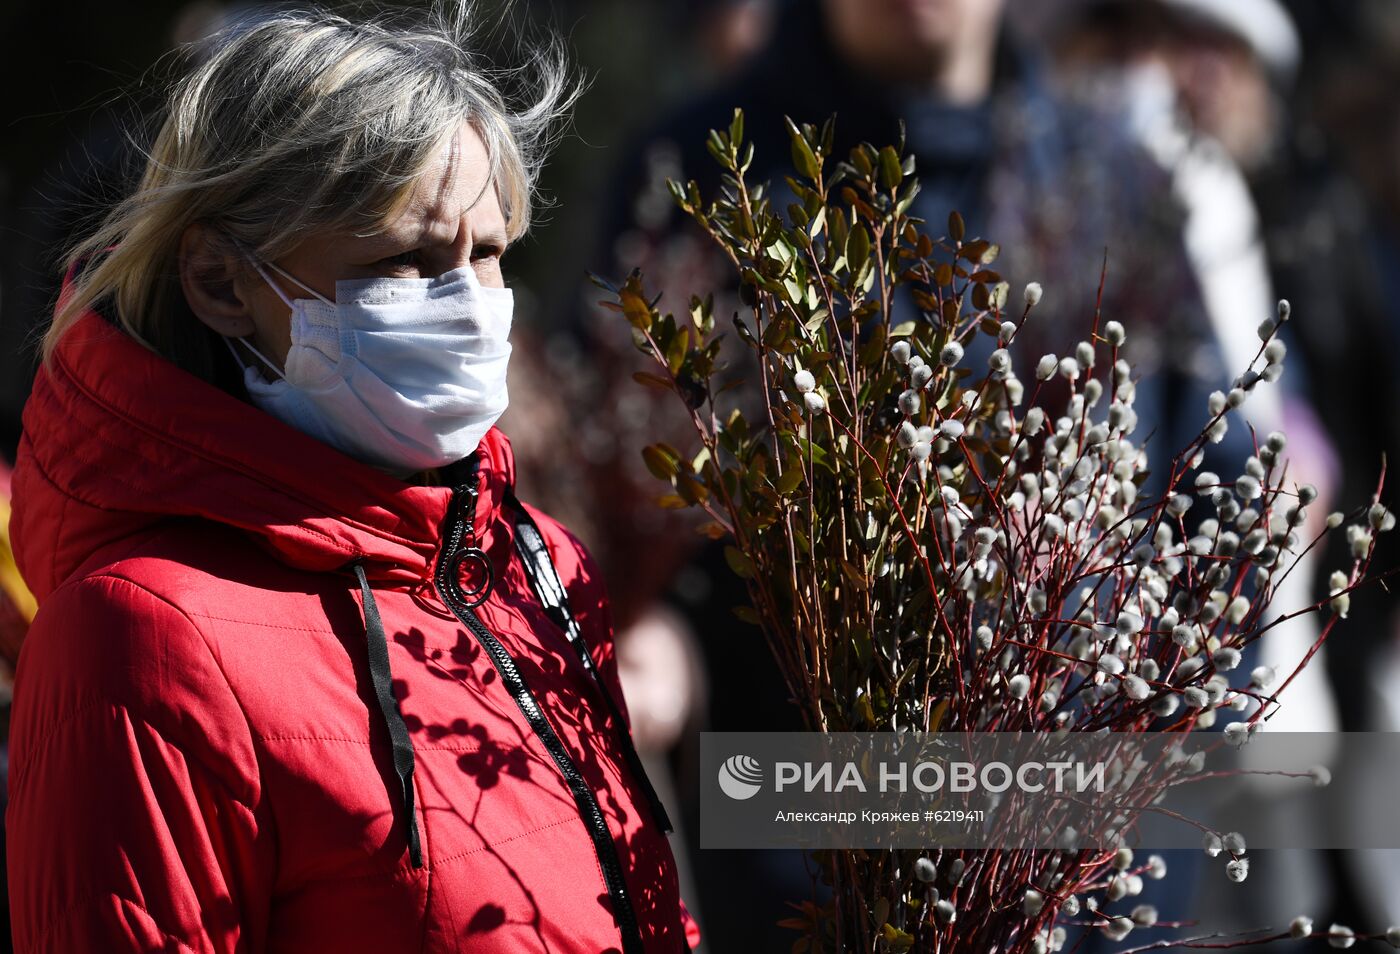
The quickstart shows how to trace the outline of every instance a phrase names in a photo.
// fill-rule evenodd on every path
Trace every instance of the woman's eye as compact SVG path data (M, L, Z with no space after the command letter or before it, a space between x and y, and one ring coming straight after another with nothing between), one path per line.
M472 250L471 257L473 261L484 258L499 258L503 253L503 249L496 245L475 245Z
M419 250L415 249L400 253L396 255L387 257L380 261L381 265L397 268L412 268L419 264L420 255Z

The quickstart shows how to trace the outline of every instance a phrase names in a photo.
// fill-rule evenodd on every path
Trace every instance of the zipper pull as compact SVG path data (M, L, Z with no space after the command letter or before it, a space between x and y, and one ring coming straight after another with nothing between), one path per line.
M466 482L457 486L453 493L453 504L456 508L460 531L457 538L457 544L449 559L447 581L457 598L470 608L480 605L489 595L494 585L494 567L484 551L477 545L474 523L477 504L480 495L479 484L480 457L473 453L470 461ZM462 587L464 573L467 579L479 581L473 586Z
M462 528L462 541L471 545L474 539L474 524L477 505L480 495L480 452L476 451L467 459L465 472L462 476L462 482L456 485L454 489L453 499Z

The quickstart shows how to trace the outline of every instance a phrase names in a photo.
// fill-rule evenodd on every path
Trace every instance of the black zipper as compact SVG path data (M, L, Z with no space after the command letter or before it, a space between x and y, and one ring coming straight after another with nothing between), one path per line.
M585 673L593 683L618 732L618 742L628 766L644 792L654 821L664 835L674 830L668 815L642 763L619 706L600 676L569 607L567 593L549 556L543 536L534 520L509 489L505 498L506 504L518 513L519 517L515 524L516 548L537 599L564 635Z
M464 550L463 543L471 537L478 490L478 459L473 454L466 482L453 488L447 541L436 567L435 584L441 598L485 650L510 694L562 773L592 839L622 937L624 954L643 954L640 929L610 829L595 796L534 697L509 652L481 621L463 592L458 577L462 556L470 556L485 564L489 573L489 563L474 545ZM489 582L471 592L484 598Z

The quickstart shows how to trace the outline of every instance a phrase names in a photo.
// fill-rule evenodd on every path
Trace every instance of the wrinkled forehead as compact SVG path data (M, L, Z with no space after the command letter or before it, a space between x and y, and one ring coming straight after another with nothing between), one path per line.
M413 186L401 210L384 223L384 234L411 237L424 232L455 235L464 216L472 215L473 223L494 228L503 224L503 217L493 181L493 162L482 138L470 122L464 122L446 141L433 160L426 165Z

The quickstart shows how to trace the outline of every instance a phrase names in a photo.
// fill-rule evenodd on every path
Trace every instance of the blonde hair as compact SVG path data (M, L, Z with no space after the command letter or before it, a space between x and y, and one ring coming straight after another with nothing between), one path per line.
M142 180L65 259L76 273L42 342L46 362L63 334L87 309L106 304L130 336L207 380L214 375L211 333L189 312L179 286L180 237L192 223L208 224L267 261L285 254L313 232L346 229L371 233L392 220L410 198L416 181L466 120L471 123L486 147L511 239L526 233L537 196L537 176L563 117L578 94L558 37L524 51L524 65L498 69L469 48L475 30L468 0L458 0L423 13L384 15L358 23L317 8L272 14L228 28L188 53L198 61L170 90L161 127L149 151Z

